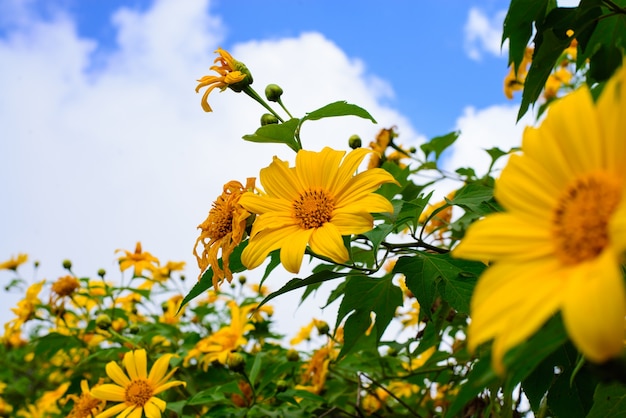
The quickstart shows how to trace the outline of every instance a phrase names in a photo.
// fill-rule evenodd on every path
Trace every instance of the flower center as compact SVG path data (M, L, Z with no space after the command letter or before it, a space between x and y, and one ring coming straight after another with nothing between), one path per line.
M135 379L126 387L125 396L126 402L134 405L143 407L153 395L153 388L151 384L145 379Z
M320 227L331 219L332 213L334 209L334 200L324 190L307 190L293 203L294 211L294 215L300 226L305 229L311 229Z
M83 393L76 402L70 414L70 416L83 417L90 417L94 415L92 413L94 408L98 408L103 401L99 399L93 398L91 395Z
M209 219L208 217L209 224L207 230L208 236L214 240L219 240L232 231L233 212L233 208L225 199L218 199L213 205L209 213Z
M556 244L556 255L565 265L572 265L592 259L599 255L609 243L609 233L608 228L609 222L621 199L622 195L621 181L612 174L605 172L594 172L578 178L570 184L560 198L553 214L553 237Z

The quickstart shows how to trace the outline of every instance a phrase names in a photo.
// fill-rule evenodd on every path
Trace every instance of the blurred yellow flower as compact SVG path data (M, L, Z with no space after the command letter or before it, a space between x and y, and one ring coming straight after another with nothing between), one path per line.
M10 259L0 263L0 270L11 270L16 271L19 266L24 263L28 260L28 255L26 254L20 253L16 256L12 256Z
M563 85L569 84L572 78L572 73L565 67L559 67L557 70L549 75L545 85L543 95L545 99L549 100L557 97L558 92Z
M532 61L532 57L534 50L532 47L527 47L521 63L516 71L513 65L510 66L509 71L504 81L504 94L509 99L513 99L513 92L522 90L530 65Z
M27 407L18 411L16 416L24 418L45 418L55 416L61 412L56 402L63 396L71 383L67 382L58 386L58 388L54 390L44 392L42 396L33 403L25 406Z
M229 87L238 92L242 90L246 86L253 82L252 77L250 73L244 64L236 60L225 50L218 48L215 52L220 55L214 61L217 65L210 66L210 70L218 72L219 76L207 75L198 80L199 84L196 88L196 94L201 88L208 87L202 97L201 104L205 112L213 112L208 102L208 96L214 88L218 88L222 91Z
M144 349L126 352L123 361L127 373L126 374L114 360L106 365L106 373L116 384L102 384L92 389L91 393L93 397L107 401L118 402L118 404L98 414L95 418L105 418L114 416L133 417L141 417L143 412L147 418L159 418L166 407L166 402L156 397L156 395L172 387L180 385L186 386L185 382L177 380L168 382L177 369L172 369L168 374L167 371L172 354L163 354L155 363L148 374L147 370L147 355Z
M420 215L419 220L420 223L424 224L424 232L427 234L435 234L435 238L439 240L444 240L444 234L448 229L452 216L453 207L446 202L446 200L441 201L436 203L425 208ZM453 191L446 196L446 199L451 200L457 192ZM434 216L433 213L438 210L439 210Z
M334 344L332 340L329 340L329 343L325 346L315 351L310 360L303 366L303 370L301 376L301 384L295 386L296 389L309 391L309 392L317 394L321 393L324 388L326 381L330 362L336 358L338 354L338 350L334 348Z
M554 103L540 128L526 128L522 145L523 155L512 155L495 186L495 197L507 212L491 215L473 224L453 254L458 257L494 261L479 280L471 302L471 321L468 332L468 345L471 350L493 338L493 363L496 370L503 373L502 359L506 352L531 336L554 314L561 310L566 329L574 344L592 362L603 362L622 353L626 310L626 295L622 270L623 255L626 248L626 144L624 137L626 126L626 66L622 66L607 84L595 105L587 86L583 87Z
M133 266L134 268L134 277L141 276L144 270L152 271L159 266L159 260L148 252L143 252L141 243L137 241L134 253L127 250L120 249L116 250L116 253L120 252L124 252L124 255L118 258L120 269L122 272Z
M254 190L255 178L248 178L245 187L239 181L231 181L224 185L222 194L214 201L207 217L198 227L201 231L199 236L194 245L194 252L200 271L199 278L210 265L213 270L213 287L217 290L225 277L230 283L232 279L232 273L229 266L229 261L233 251L242 240L245 232L247 219L251 215L239 203L241 196L247 191ZM218 254L221 250L222 267L218 262ZM202 253L198 254L198 244L202 244Z
M280 260L286 270L292 273L298 273L307 244L314 253L342 264L350 258L341 236L367 232L373 228L373 218L370 212L394 212L391 203L381 195L373 193L381 184L397 182L387 171L377 168L353 175L369 151L361 148L353 150L344 159L345 152L326 147L320 152L300 150L297 154L295 167L290 168L287 162L275 157L270 166L261 170L260 179L266 194L260 195L249 192L242 196L239 203L250 212L259 214L253 225L249 243L242 253L242 262L250 270L260 265L270 252L280 248Z
M90 418L101 412L105 405L106 401L93 397L87 381L83 379L80 384L81 388L81 394L79 395L70 394L66 397L73 401L74 405L67 418Z

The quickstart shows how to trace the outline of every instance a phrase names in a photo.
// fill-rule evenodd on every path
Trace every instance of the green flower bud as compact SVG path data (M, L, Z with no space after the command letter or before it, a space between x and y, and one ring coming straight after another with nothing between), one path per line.
M288 361L293 362L299 361L300 357L298 351L297 351L294 349L289 349L286 354L286 357Z
M245 360L244 356L238 353L231 353L227 359L226 366L227 364L228 368L236 372L241 372L244 370L245 366Z
M72 262L70 260L66 259L62 262L63 269L64 268L70 270L72 266Z
M415 149L417 148L413 146L409 148L409 152L411 153L415 153L417 150Z
M246 283L247 279L248 278L244 275L240 275L238 278L239 283L242 285L244 285Z
M139 331L139 326L136 324L134 324L130 326L128 330L130 334L137 334Z
M388 356L392 357L396 357L398 355L398 351L394 348L393 347L389 347L387 353Z
M267 99L272 102L278 102L283 93L283 89L279 86L275 84L270 84L266 86L265 90L265 94Z
M105 278L104 277L106 273L106 271L102 268L97 271L98 276L100 276L101 278Z
M239 71L247 76L244 79L236 83L229 84L228 87L236 92L242 92L245 88L253 83L253 78L249 70L246 65L239 61L233 59L234 63L234 71Z
M276 392L280 393L286 391L289 387L289 385L287 381L281 379L276 382Z
M352 135L349 139L349 144L350 148L355 149L359 148L362 146L362 142L361 138L357 135Z
M112 321L109 315L105 314L101 314L96 317L96 326L101 329L105 330L110 328L112 324Z
M329 332L329 325L324 321L320 321L316 323L316 327L319 334L322 335L327 335Z
M274 115L267 113L266 113L262 115L260 122L261 122L261 126L264 126L270 124L278 124L279 121L278 120Z

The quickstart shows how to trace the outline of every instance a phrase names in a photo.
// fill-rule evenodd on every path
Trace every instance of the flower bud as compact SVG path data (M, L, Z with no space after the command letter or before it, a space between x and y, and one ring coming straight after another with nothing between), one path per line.
M267 113L266 113L262 115L260 122L261 122L261 126L264 126L270 124L278 124L279 121L278 121L277 117L271 114Z
M320 335L327 335L329 332L329 325L324 321L317 321L315 325L317 330Z
M286 354L286 357L288 361L293 362L299 361L300 357L298 351L297 351L294 349L289 349Z
M268 84L265 89L265 93L267 100L271 101L272 102L278 102L283 93L283 89L279 86L275 84Z
M289 385L287 381L281 379L276 382L276 392L280 393L286 391L289 387Z
M70 270L72 266L72 262L70 260L66 259L62 261L62 267L68 270Z
M357 135L352 135L349 139L349 144L350 148L355 149L359 148L362 146L362 142L361 138Z
M229 88L236 92L240 92L253 83L253 78L249 70L246 65L239 61L233 59L234 63L234 70L246 75L246 77L242 80L238 82L234 83L228 85Z
M245 275L240 275L238 278L239 283L242 285L244 285L246 283L247 279Z
M128 329L129 333L133 334L137 334L139 331L139 326L136 324L132 324Z
M101 314L97 316L95 321L98 328L105 330L110 328L112 324L112 321L109 315L105 314Z
M245 360L244 356L238 353L232 353L228 356L226 364L228 368L236 372L240 372L244 370L245 366Z
M97 271L98 276L100 276L101 278L105 278L104 277L106 273L106 271L102 268Z

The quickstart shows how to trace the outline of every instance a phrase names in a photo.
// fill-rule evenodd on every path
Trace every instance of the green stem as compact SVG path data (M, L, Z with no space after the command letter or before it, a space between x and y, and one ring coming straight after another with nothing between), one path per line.
M248 85L242 91L252 98L260 104L267 110L271 113L282 123L284 122L284 121L279 114L274 111L252 87Z
M293 119L293 116L291 114L284 105L281 99L282 98L278 98L277 102L285 112L286 112L289 117Z

